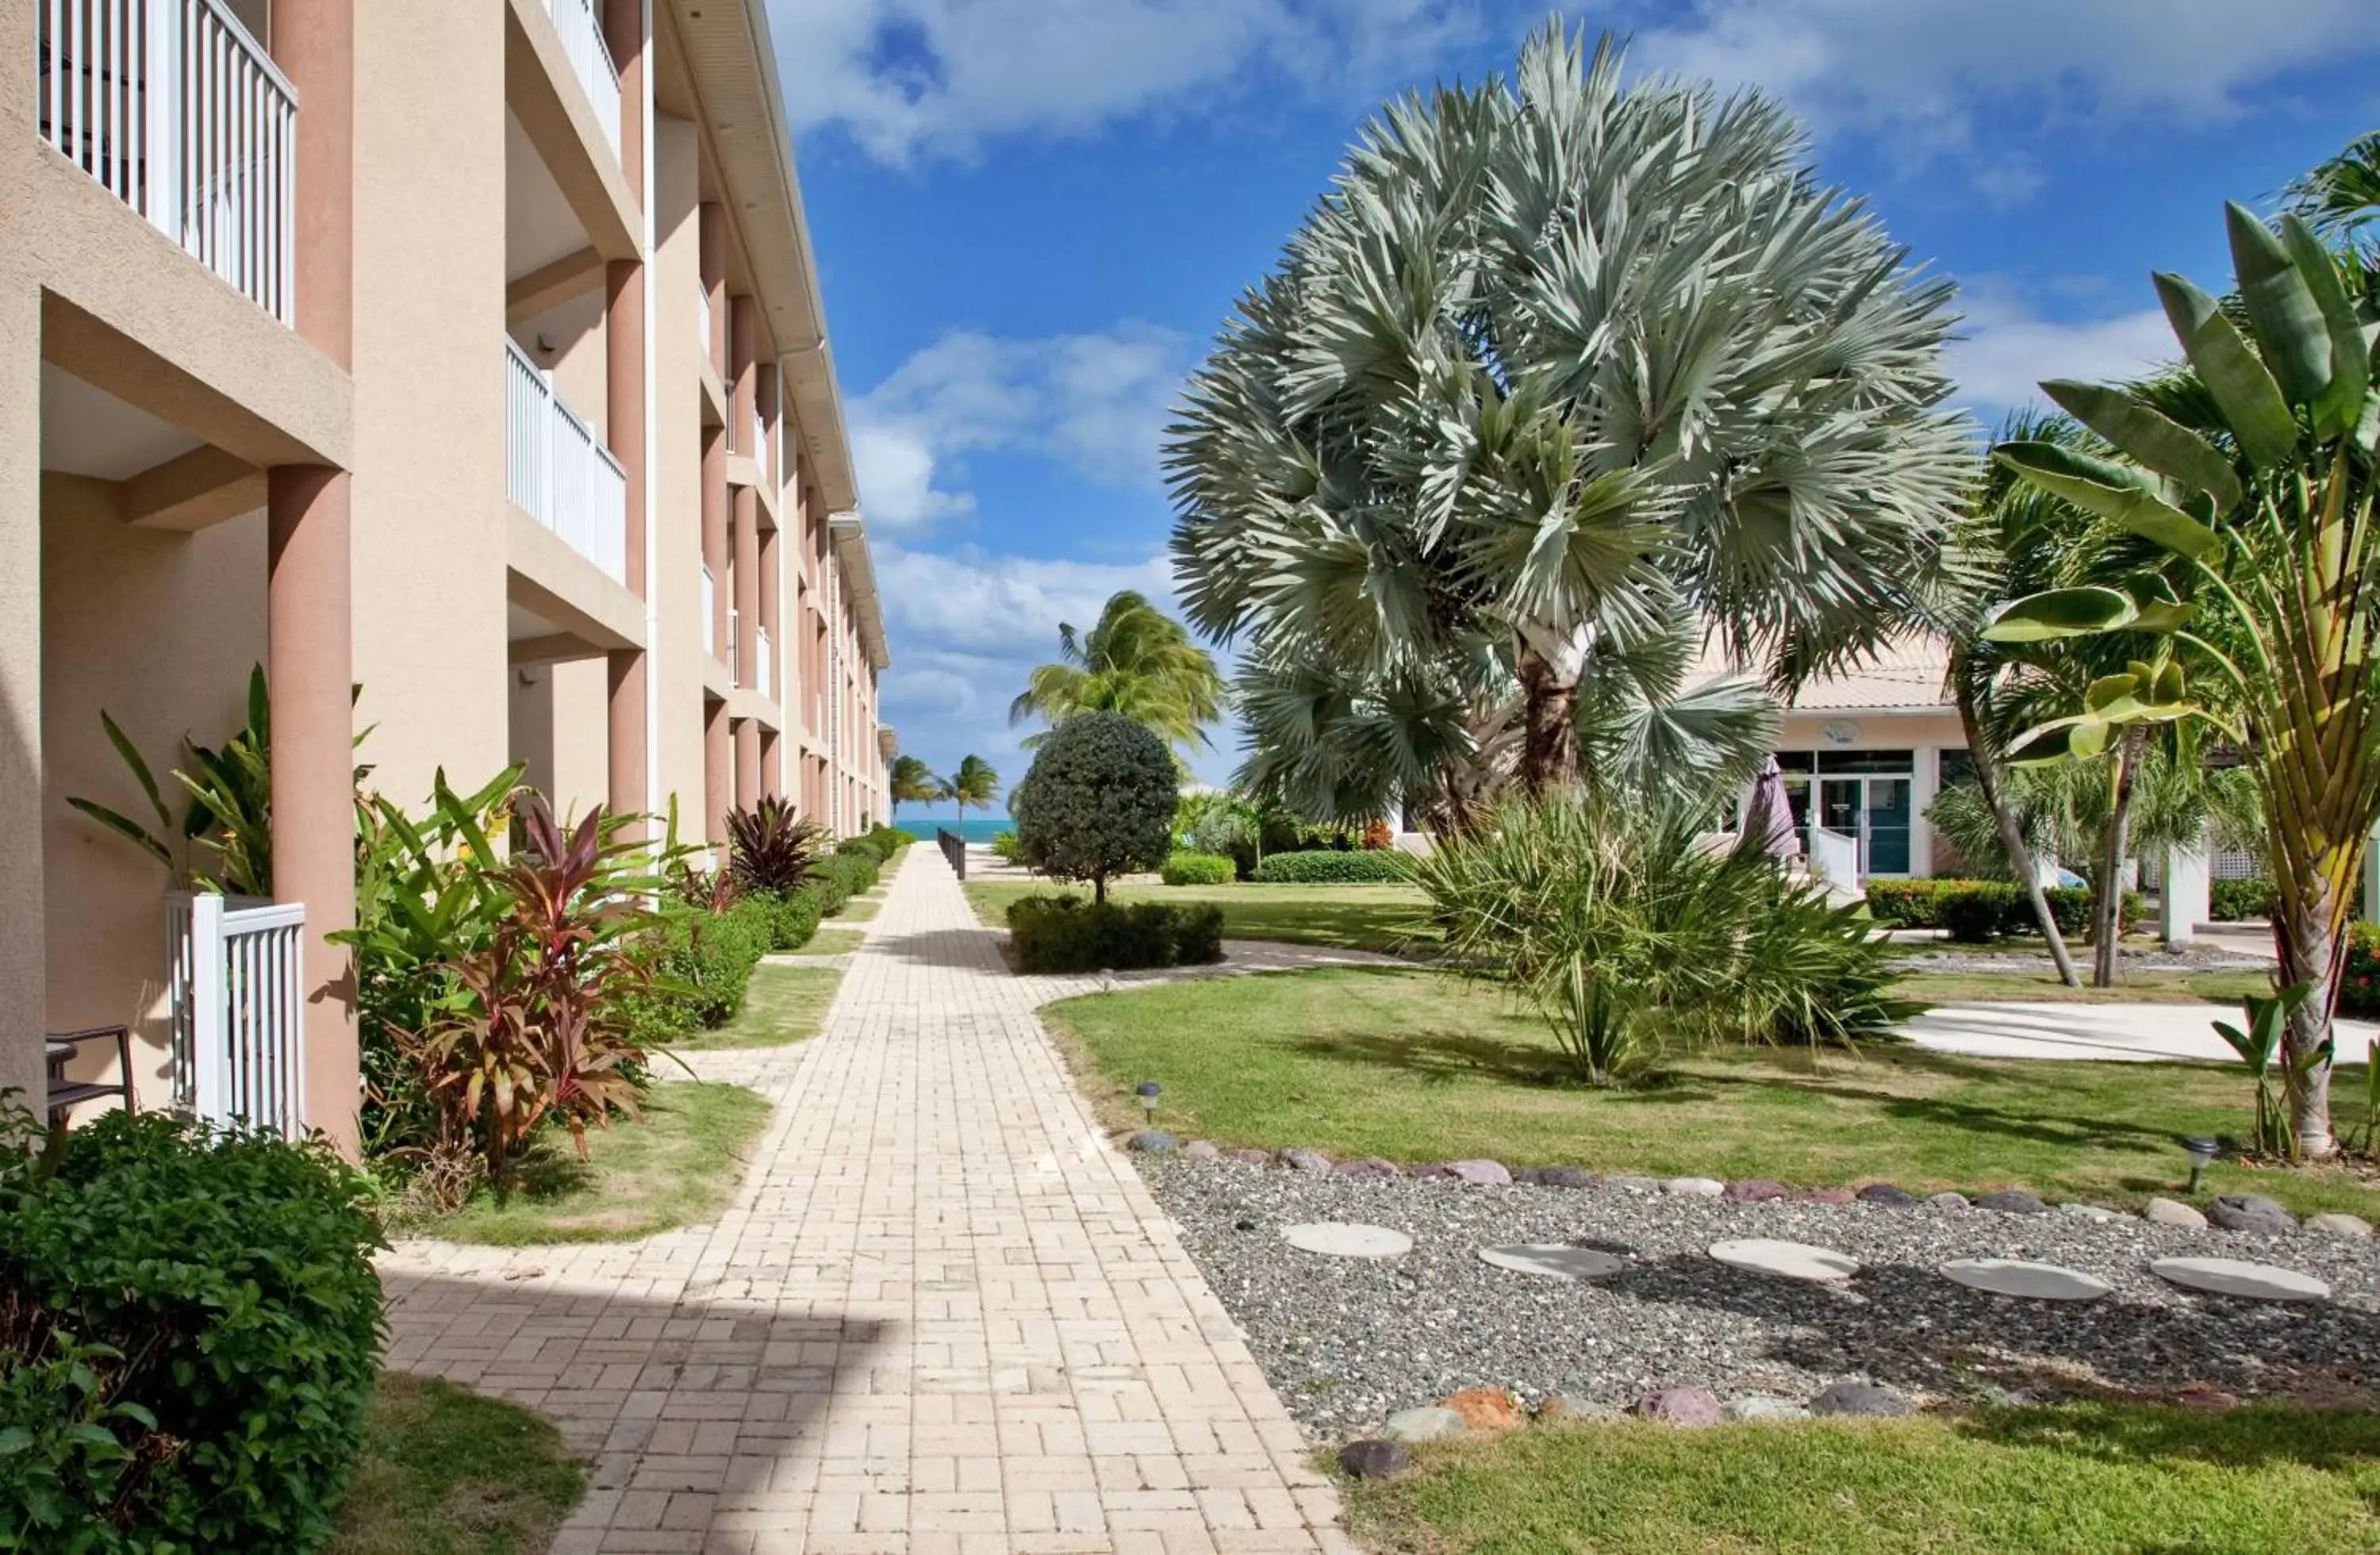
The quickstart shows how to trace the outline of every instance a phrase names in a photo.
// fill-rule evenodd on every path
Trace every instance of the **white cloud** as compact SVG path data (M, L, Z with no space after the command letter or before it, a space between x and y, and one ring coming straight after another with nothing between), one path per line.
M1958 402L1993 413L2043 401L2037 383L2049 379L2113 380L2138 376L2177 355L2178 349L2162 310L2154 309L2073 322L2043 318L1999 283L1986 276L1961 298L1964 337L1945 347L1946 367L1959 386Z
M974 331L953 331L923 348L850 407L854 447L865 510L881 533L916 536L942 520L974 513L974 496L951 483L963 477L968 454L1004 451L1036 455L1099 485L1149 488L1159 481L1159 442L1188 359L1186 337L1151 325L1126 323L1105 333L1009 339Z
M2335 62L2380 49L2369 0L2260 0L2250 15L2234 0L2001 0L1992 5L1912 3L1909 0L1694 0L1687 20L1646 27L1637 36L1634 63L1734 84L1759 84L1789 103L1823 132L1875 133L1913 163L1948 152L1976 159L1975 115L1984 104L2022 111L2048 127L2084 121L2207 124L2241 115L2247 91L2291 68ZM2022 194L2037 176L2028 164L1994 155L1988 194L1997 200Z
M1265 82L1375 94L1378 82L1428 60L1448 43L1476 32L1476 0L770 0L770 22L795 129L838 123L879 160L901 165L926 154L970 156L986 138L1014 133L1076 134L1156 110L1188 111Z

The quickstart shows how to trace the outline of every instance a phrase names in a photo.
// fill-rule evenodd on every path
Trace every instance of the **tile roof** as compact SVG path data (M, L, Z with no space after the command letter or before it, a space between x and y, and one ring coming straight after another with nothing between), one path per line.
M1809 711L1949 707L1943 686L1947 658L1940 641L1930 637L1890 645L1861 664L1806 685L1792 702L1791 711ZM1739 669L1714 639L1707 643L1689 681L1699 683Z

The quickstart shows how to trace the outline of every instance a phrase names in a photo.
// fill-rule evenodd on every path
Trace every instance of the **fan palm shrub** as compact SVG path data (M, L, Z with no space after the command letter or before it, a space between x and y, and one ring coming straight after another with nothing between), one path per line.
M2311 993L2287 1012L2285 1081L2296 1146L2312 1156L2333 1148L2329 1099L2333 1014L2363 855L2380 810L2380 534L2373 524L2375 442L2380 442L2380 395L2374 394L2374 318L2348 286L2352 272L2299 216L2284 216L2277 232L2236 202L2227 215L2240 319L2180 276L2159 273L2155 285L2187 364L2184 377L2163 389L2046 382L2044 392L2107 441L2117 456L2102 458L2037 443L2002 443L1996 455L2022 479L2173 554L2194 584L2188 604L2129 589L2068 589L2016 601L1986 636L2008 642L2125 635L2155 645L2125 671L2094 682L2077 711L2041 726L2043 735L2063 729L2074 752L2091 756L2136 727L2210 717L2210 706L2238 710L2223 731L2243 752L2265 798L2279 987L2311 984ZM2212 699L2192 699L2192 674L2216 688Z
M1204 727L1223 716L1225 684L1210 654L1194 642L1184 626L1136 591L1122 590L1109 598L1096 625L1084 635L1069 623L1059 626L1061 660L1037 667L1009 710L1012 725L1038 717L1052 723L1085 711L1114 711L1144 724L1182 752L1208 745ZM1021 743L1033 749L1047 735L1037 733Z
M1172 547L1186 608L1202 632L1248 641L1244 693L1261 779L1285 762L1284 791L1326 796L1393 752L1405 795L1446 793L1440 775L1489 740L1510 746L1515 778L1532 793L1578 781L1597 754L1582 735L1581 701L1599 659L1711 629L1782 689L1879 646L1923 612L1973 460L1938 359L1952 287L1918 274L1865 205L1816 179L1801 130L1767 97L1653 77L1623 83L1621 48L1553 23L1528 40L1512 78L1393 103L1368 126L1272 273L1247 294L1189 388L1167 453L1178 516ZM1307 730L1336 734L1312 761L1271 744ZM1380 808L1341 802L1332 813L1359 820Z

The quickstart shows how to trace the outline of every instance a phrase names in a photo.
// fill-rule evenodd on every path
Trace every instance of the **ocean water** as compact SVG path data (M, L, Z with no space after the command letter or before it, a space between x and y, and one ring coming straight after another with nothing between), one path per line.
M913 836L929 841L934 840L939 830L957 832L966 843L989 844L997 832L1013 829L1015 822L1003 812L996 811L990 814L971 810L963 822L947 813L938 817L930 815L911 815L905 808L894 824Z

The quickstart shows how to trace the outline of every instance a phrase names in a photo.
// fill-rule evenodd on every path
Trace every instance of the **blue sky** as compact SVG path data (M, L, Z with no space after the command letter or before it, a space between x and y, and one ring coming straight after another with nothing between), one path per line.
M1387 95L1504 68L1546 6L1490 0L769 0L895 658L883 704L906 749L942 772L974 751L1013 781L1026 769L1004 711L1030 665L1054 656L1058 622L1087 626L1115 588L1168 593L1170 509L1159 480L1160 438L1172 394L1243 289L1266 272L1362 120ZM2291 176L2380 122L2380 29L2367 0L1773 0L1636 1L1567 14L1633 36L1632 65L1764 87L1795 108L1814 133L1822 176L1870 198L1898 238L1962 285L1963 335L1951 358L1964 402L1988 421L2024 399L2038 378L2120 374L2161 355L2168 340L2146 284L2151 269L2178 269L2217 289L2225 280L2220 201L2265 202ZM1200 772L1224 779L1237 758L1227 731Z

